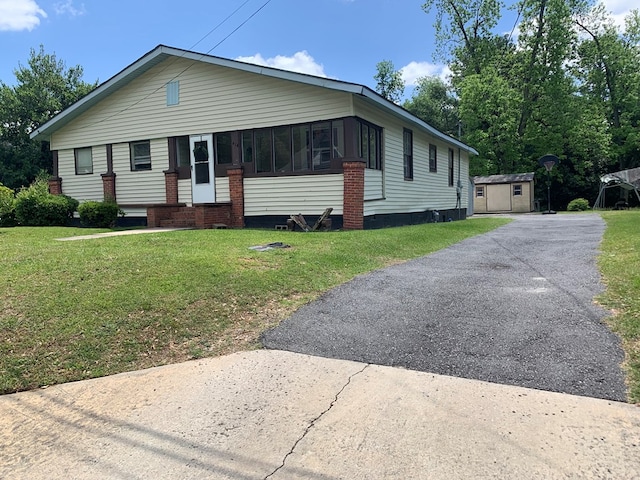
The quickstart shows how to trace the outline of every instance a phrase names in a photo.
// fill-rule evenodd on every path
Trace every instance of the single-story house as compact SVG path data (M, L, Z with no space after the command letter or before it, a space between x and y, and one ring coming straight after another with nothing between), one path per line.
M534 173L522 173L518 174L514 174L483 176L478 176L474 177L474 213L519 213L530 212L534 210Z
M469 193L460 180L468 177L469 155L478 153L471 147L439 131L363 85L265 67L159 45L33 132L32 138L49 141L54 160L50 191L71 196L80 201L114 199L126 213L125 220L151 226L187 225L207 228L219 223L234 227L284 224L289 215L301 213L311 221L331 206L334 228L358 229L465 217Z

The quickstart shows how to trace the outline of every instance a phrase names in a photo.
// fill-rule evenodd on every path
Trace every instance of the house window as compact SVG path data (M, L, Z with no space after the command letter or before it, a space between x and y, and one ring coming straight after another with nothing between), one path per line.
M413 138L412 131L404 128L403 135L403 154L404 176L404 180L413 180Z
M232 164L232 142L231 133L220 133L215 135L215 153L216 163L219 165L228 165Z
M381 151L381 128L358 119L358 131L359 135L358 150L358 156L365 160L367 168L379 170L382 170Z
M429 145L429 171L432 172L437 172L437 149L436 145L430 144Z
M132 171L151 170L150 141L130 142L130 153L131 169Z
M514 184L513 187L513 196L521 196L522 194L522 185L520 184Z
M260 174L288 174L294 172L322 171L338 168L333 161L344 156L345 146L344 121L339 120L309 124L289 125L241 132L242 150L242 163L248 163L255 162L255 170L252 166L244 170L249 174L253 173Z
M175 80L167 83L166 86L166 102L167 106L179 105L179 81Z
M190 159L190 152L189 137L187 136L176 137L176 153L177 159L176 163L178 167L185 167L189 168L191 160Z
M86 148L78 148L74 150L75 160L75 171L76 175L92 174L93 172L92 150L90 146Z
M448 185L451 187L455 186L454 185L454 155L455 155L453 149L449 149L449 153L448 178L449 178Z
M479 197L484 197L484 186L476 186L476 197L481 198Z

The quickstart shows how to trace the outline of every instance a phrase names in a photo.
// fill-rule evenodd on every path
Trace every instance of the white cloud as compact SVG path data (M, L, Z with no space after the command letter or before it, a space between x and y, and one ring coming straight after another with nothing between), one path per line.
M73 0L66 0L54 4L54 8L55 12L59 15L67 14L73 17L85 15L86 11L84 4L82 4L78 7L74 7Z
M32 30L40 24L40 17L46 18L48 14L33 0L0 0L0 31L11 31Z
M438 65L425 62L419 62L413 61L400 69L402 78L407 86L415 86L419 78L427 76L436 76L446 81L451 75L451 70L445 65Z
M289 57L281 55L266 59L259 53L253 56L237 57L236 60L248 63L265 66L301 73L309 74L322 77L328 77L324 72L324 68L322 64L318 64L310 54L306 51L300 51Z

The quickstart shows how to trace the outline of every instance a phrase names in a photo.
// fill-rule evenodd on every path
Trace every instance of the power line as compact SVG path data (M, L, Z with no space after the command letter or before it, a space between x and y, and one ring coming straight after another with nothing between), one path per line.
M125 112L144 101L159 91L168 83L176 80L192 67L194 64L192 63L173 77L167 82L163 83L155 89L140 99L119 111L96 122L86 125L86 127L97 125ZM227 35L204 54L201 54L199 58L203 58L229 38L268 5L273 0L268 0ZM197 42L191 48L193 48L200 43L228 20L251 0L247 0L235 10ZM186 51L172 62L156 73L155 76L160 74L176 62L184 57L188 53Z

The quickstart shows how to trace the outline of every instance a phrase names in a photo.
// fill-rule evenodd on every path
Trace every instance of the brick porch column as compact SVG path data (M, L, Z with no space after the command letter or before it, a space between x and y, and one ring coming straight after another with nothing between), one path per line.
M51 177L48 182L49 188L49 192L54 195L61 195L62 193L62 189L61 185L63 180L59 177Z
M343 193L343 229L348 230L362 230L364 227L364 175L365 165L364 161L358 160L343 161L344 180Z
M227 171L229 179L229 188L231 204L231 227L238 228L244 228L244 194L243 171L243 166L238 166L236 167L230 167Z
M165 176L165 180L166 202L168 204L178 204L178 171L168 170L164 172Z
M103 195L104 201L111 201L116 202L116 186L115 181L116 174L112 172L110 173L101 174L103 185Z

